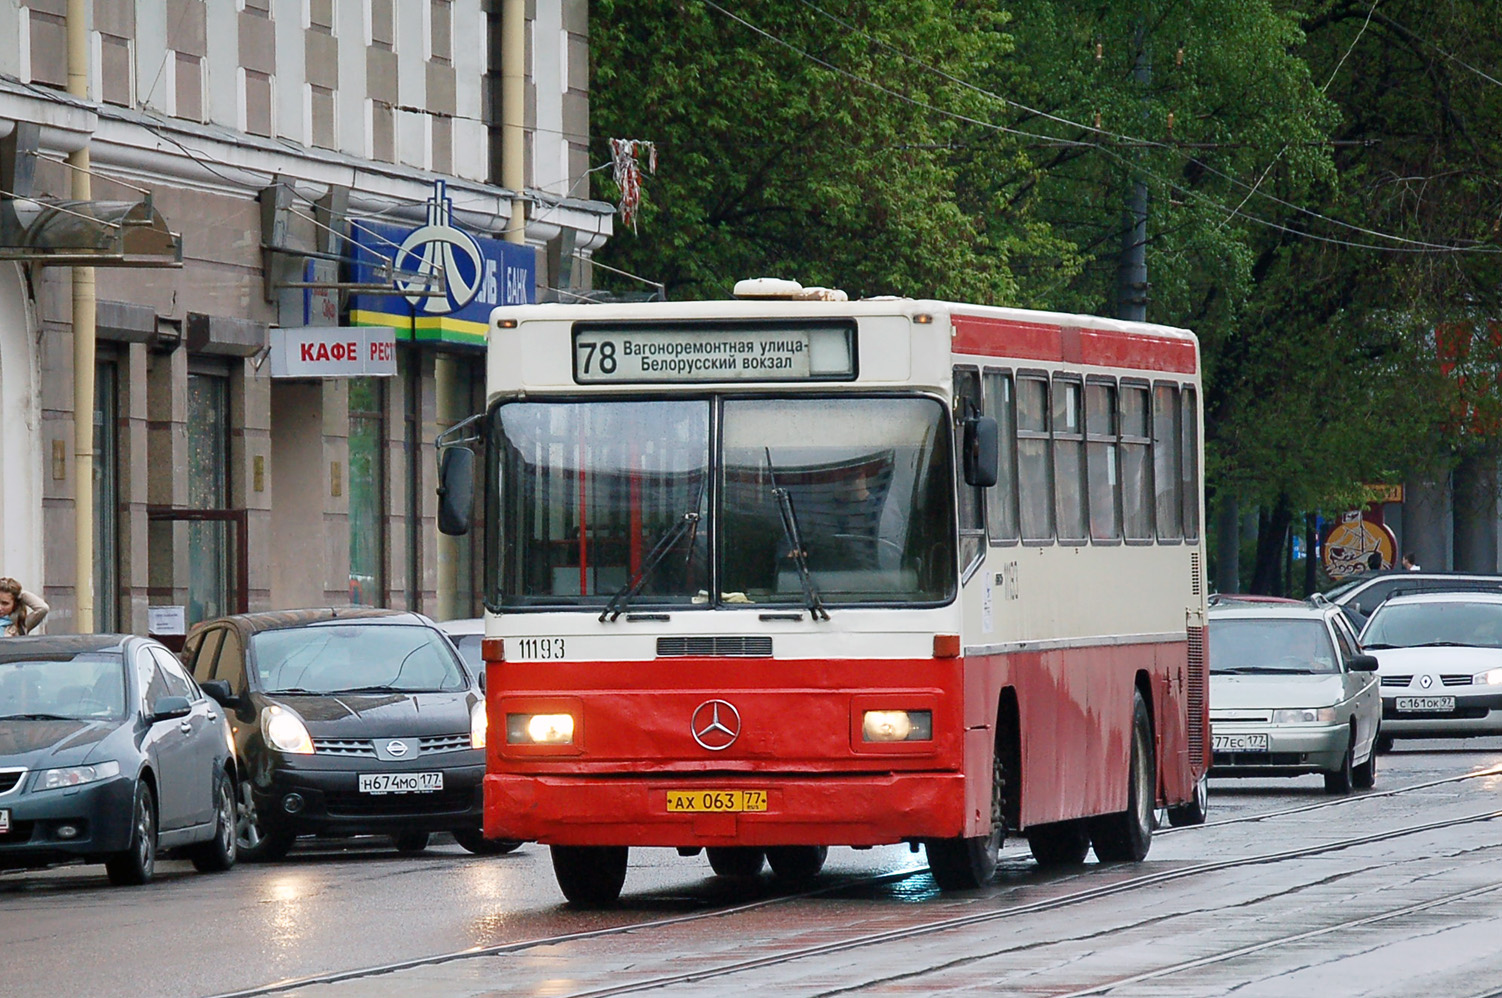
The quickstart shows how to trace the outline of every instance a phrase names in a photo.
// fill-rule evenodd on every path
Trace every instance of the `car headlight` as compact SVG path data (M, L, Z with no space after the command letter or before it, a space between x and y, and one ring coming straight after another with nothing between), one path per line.
M485 701L481 700L472 706L471 715L471 747L477 749L485 749L487 742L488 721Z
M311 738L301 718L291 711L275 704L262 708L261 721L262 731L266 741L271 747L288 754L314 754L314 748Z
M1275 724L1302 723L1332 723L1336 720L1334 707L1318 708L1286 709L1273 711L1271 722Z
M108 761L97 764L49 769L39 774L36 790L58 789L78 786L118 776L121 770L118 761Z
M894 742L916 740L930 740L932 736L932 711L880 710L866 710L863 717L862 730L863 740L869 742Z
M511 744L532 744L561 745L572 744L575 725L574 717L567 713L546 714L507 714L507 742Z
M1481 685L1502 685L1502 669L1494 669L1473 676L1473 683Z

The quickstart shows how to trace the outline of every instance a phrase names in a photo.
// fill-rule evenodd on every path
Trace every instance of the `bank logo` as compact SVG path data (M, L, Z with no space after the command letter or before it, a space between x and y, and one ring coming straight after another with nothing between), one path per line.
M477 297L485 278L486 262L482 249L475 237L452 225L452 202L446 193L446 183L436 180L433 196L427 201L427 223L412 231L396 251L392 261L395 270L407 275L394 281L396 287L420 314L441 315L462 309ZM441 295L426 295L418 293L434 288L444 289L446 293Z

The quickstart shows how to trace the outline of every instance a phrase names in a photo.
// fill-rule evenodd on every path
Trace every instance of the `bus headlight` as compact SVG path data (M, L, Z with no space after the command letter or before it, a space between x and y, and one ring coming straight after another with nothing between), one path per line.
M572 745L575 725L573 715L566 713L550 714L507 714L507 742L513 744Z
M866 710L863 717L862 730L863 739L868 742L893 742L923 740L932 740L932 711L878 710Z
M1300 723L1331 723L1336 720L1334 707L1325 707L1314 709L1289 709L1275 710L1272 715L1272 723L1277 724Z

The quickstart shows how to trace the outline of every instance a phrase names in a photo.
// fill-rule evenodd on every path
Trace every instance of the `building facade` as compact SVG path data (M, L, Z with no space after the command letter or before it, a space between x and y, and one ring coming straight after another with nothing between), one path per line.
M478 614L471 544L439 539L435 525L435 435L484 404L483 316L491 306L568 295L588 287L591 254L610 236L613 206L589 199L587 0L0 0L0 161L0 207L12 207L11 236L0 252L0 571L45 594L52 633L79 629L79 565L92 564L92 629L135 631L174 626L157 608L181 607L184 625L228 611L356 603L408 607L444 617ZM114 214L94 202L136 205L180 238L180 263L104 253L85 269L52 246L54 233ZM503 123L501 35L523 32L524 120ZM93 273L93 391L78 377L75 327L87 331L78 283ZM506 125L520 125L522 188L500 186ZM91 558L79 561L79 490L92 497ZM362 365L315 362L320 352L359 342ZM93 201L75 205L82 149ZM92 426L92 455L77 444L80 413ZM129 228L106 222L101 242Z

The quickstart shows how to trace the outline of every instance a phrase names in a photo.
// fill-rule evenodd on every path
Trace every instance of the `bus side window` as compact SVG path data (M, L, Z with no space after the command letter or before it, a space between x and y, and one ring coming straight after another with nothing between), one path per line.
M1053 413L1052 430L1057 518L1057 534L1059 541L1083 543L1088 538L1084 427L1082 411L1082 386L1077 376L1056 376L1053 383Z
M1051 542L1054 536L1052 478L1049 432L1049 384L1045 376L1019 375L1017 381L1017 457L1020 494L1020 526L1023 541Z
M984 375L984 413L997 421L999 454L997 484L987 491L987 520L991 543L995 545L1017 541L1019 537L1017 463L1016 458L1016 424L1013 382L1010 372L987 370Z
M1095 541L1116 541L1122 537L1122 494L1118 463L1118 437L1116 387L1114 383L1102 380L1092 380L1086 384L1086 417L1090 528L1091 538Z
M1199 540L1200 524L1199 497L1200 493L1198 411L1196 390L1193 386L1185 385L1180 394L1181 406L1182 452L1181 456L1184 536L1187 541Z
M1157 538L1161 541L1179 541L1183 535L1180 450L1181 434L1179 423L1180 412L1177 386L1161 383L1153 385L1153 434L1154 476L1156 491Z
M963 466L961 421L970 414L979 413L981 404L980 375L978 370L957 368L953 371L956 459L956 479L959 496L960 567L963 574L979 560L984 550L985 534L983 495L980 488L967 485L960 470Z
M1123 506L1123 533L1128 541L1147 542L1153 540L1153 522L1154 496L1152 466L1150 452L1151 436L1147 386L1122 383L1119 388L1122 492Z

